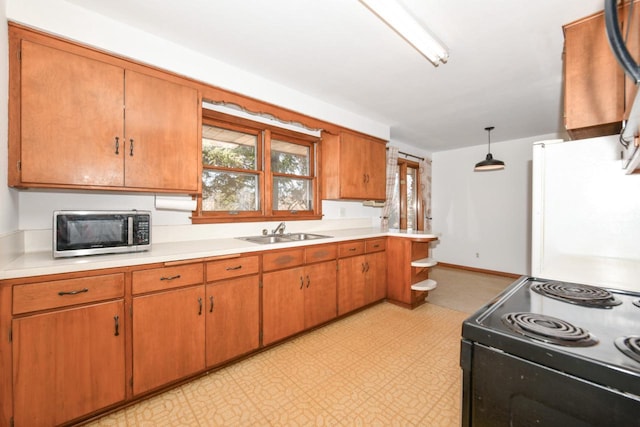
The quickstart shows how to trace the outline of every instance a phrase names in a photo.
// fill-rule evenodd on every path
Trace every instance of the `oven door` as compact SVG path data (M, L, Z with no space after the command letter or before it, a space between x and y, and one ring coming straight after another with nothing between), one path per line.
M463 379L462 426L560 426L564 427L583 426L625 426L637 425L640 412L640 398L598 385L474 342L463 339L461 349L461 366L463 370Z

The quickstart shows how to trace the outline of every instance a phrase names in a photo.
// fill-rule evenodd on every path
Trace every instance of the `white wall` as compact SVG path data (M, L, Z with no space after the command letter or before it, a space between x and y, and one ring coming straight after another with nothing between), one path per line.
M0 57L4 59L0 63L0 176L4 185L0 185L0 237L18 229L18 221L17 217L18 209L18 201L17 192L11 190L7 187L8 155L7 143L8 137L8 60L8 41L6 19L6 0L0 0Z
M6 15L9 20L32 27L146 63L220 87L240 93L388 140L390 131L388 126L337 108L289 88L204 56L185 47L169 42L93 13L63 0L0 0L6 3ZM3 227L9 230L43 230L51 228L51 211L59 209L129 209L133 208L152 210L154 225L179 225L190 224L189 212L162 211L154 209L154 196L142 194L117 194L31 190L18 192L3 188L1 195L3 218L9 218L10 223ZM373 225L379 223L380 209L363 207L359 202L323 202L324 219L370 218ZM242 224L237 227L239 235L254 231L255 224ZM6 176L6 140L3 139L4 152L0 169ZM5 127L7 122L6 101L1 112ZM2 90L0 99L6 99L6 74ZM6 30L1 33L6 46ZM0 53L7 58L6 51Z
M315 117L388 140L390 133L389 126L338 108L285 86L265 79L259 76L229 65L189 49L92 12L77 5L63 0L5 0L7 4L7 16L9 20L54 34L149 64L207 83Z
M433 256L441 262L515 274L529 274L531 269L530 261L531 233L531 189L532 145L534 141L558 138L556 134L490 144L493 157L505 162L505 169L499 171L473 172L474 164L486 158L487 144L467 148L433 153L433 172L432 211L434 232L442 234L440 240L433 250Z

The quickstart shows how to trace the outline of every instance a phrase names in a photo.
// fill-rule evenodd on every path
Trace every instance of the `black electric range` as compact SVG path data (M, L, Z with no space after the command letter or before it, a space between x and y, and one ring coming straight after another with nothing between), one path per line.
M462 328L461 365L463 372L463 426L533 425L589 426L598 425L640 425L640 293L636 293L593 286L523 276L492 301L465 321Z

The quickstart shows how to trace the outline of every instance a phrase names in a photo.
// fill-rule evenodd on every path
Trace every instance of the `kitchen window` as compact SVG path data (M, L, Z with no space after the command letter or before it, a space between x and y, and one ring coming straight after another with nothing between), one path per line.
M198 204L198 214L193 219L193 223L288 219L320 219L317 171L317 156L319 138L208 110L203 110L202 137L202 194Z

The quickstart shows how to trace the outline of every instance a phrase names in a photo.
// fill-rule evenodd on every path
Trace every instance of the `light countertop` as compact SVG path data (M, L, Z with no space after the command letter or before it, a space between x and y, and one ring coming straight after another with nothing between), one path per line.
M149 251L133 253L101 255L53 259L51 251L28 252L20 256L0 269L0 279L7 279L110 268L213 257L234 254L255 252L276 249L280 249L368 238L391 236L424 240L437 239L439 235L431 233L417 231L395 230L384 231L376 228L358 228L354 229L323 230L316 233L332 237L310 241L300 241L269 244L258 244L234 238L204 239L153 244Z

